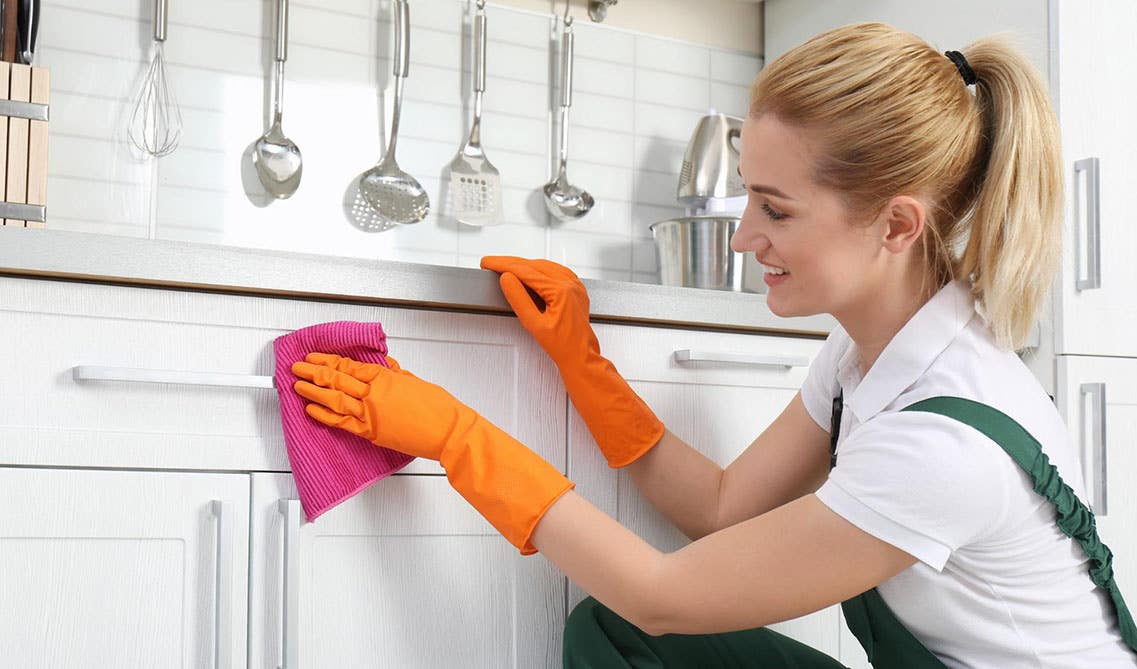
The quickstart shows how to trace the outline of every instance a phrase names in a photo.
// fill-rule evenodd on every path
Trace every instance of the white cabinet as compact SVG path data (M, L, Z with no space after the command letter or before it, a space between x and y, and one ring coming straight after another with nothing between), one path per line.
M61 470L24 468L0 468L0 506L5 510L0 525L0 642L6 666L28 668L144 669L194 667L240 668L246 665L246 625L249 487L247 475L191 473Z
M1057 293L1059 308L1055 326L1055 349L1058 354L1137 356L1137 298L1137 263L1132 262L1137 246L1137 231L1132 224L1132 212L1137 209L1137 124L1137 94L1132 83L1137 80L1137 59L1132 58L1132 39L1137 30L1137 4L1129 0L1098 0L1094 2L1051 2L1056 71L1051 74L1061 120L1067 195L1063 268Z
M307 667L366 668L447 667L522 668L559 666L564 616L565 579L548 562L536 556L523 557L450 487L444 476L395 474L325 514L315 524L289 525L289 515L298 520L299 509L291 476L253 473L250 587L250 667Z
M603 352L670 430L721 465L726 466L776 418L794 396L804 380L808 366L823 342L819 340L625 326L595 325ZM609 468L579 415L571 409L569 423L569 475L577 484L578 492L660 550L672 551L687 543L687 539L641 495L625 473ZM838 654L839 620L836 607L771 627L834 656ZM570 608L585 596L577 587L570 586Z
M1137 486L1137 442L1133 438L1137 433L1137 359L1072 356L1059 356L1057 403L1067 423L1071 438L1079 448L1088 493L1102 541L1113 551L1115 575L1124 598L1131 607L1137 600Z

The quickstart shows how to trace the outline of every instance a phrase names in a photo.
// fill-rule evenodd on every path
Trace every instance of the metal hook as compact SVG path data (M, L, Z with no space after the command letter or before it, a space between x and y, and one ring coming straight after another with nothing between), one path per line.
M485 1L487 0L477 0L476 6L479 11L484 10L485 6Z
M570 4L570 0L565 0L564 23L567 25L571 25L571 19L569 15Z

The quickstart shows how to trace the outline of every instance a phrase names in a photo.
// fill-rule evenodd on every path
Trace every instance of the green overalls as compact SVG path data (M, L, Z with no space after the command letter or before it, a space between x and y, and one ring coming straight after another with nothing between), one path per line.
M799 642L764 628L721 634L648 636L590 597L575 608L566 625L564 644L564 666L568 669L599 669L611 667L753 667L793 669L839 669L844 666L834 659ZM997 443L1034 480L1034 490L1056 506L1058 527L1080 545L1089 559L1089 577L1110 595L1124 643L1137 652L1137 628L1114 580L1112 569L1112 552L1099 540L1093 514L1064 482L1035 439L1012 418L989 406L960 397L934 397L908 406L902 411L920 411L944 415L973 427ZM848 627L862 645L874 669L945 669L945 665L902 625L874 588L841 604ZM835 398L831 434L831 464L835 464L843 398Z

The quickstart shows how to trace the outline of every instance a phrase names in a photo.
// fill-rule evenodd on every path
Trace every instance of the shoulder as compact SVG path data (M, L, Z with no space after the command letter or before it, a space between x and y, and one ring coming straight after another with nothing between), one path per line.
M839 447L837 465L819 496L829 504L846 507L846 513L861 516L865 522L894 537L887 540L939 570L951 553L963 545L982 540L1008 511L1010 490L1021 483L1013 464L998 445L972 427L946 416L917 411L880 413L851 432Z

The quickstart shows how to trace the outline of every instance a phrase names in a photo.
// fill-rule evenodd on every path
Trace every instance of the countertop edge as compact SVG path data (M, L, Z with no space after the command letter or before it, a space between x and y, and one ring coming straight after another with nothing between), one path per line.
M0 227L0 275L89 281L163 288L196 290L268 296L386 304L510 314L494 273L478 269L225 246L192 242L153 240L68 231ZM837 324L829 315L789 318L776 317L766 306L765 295L585 279L595 320L823 337Z

